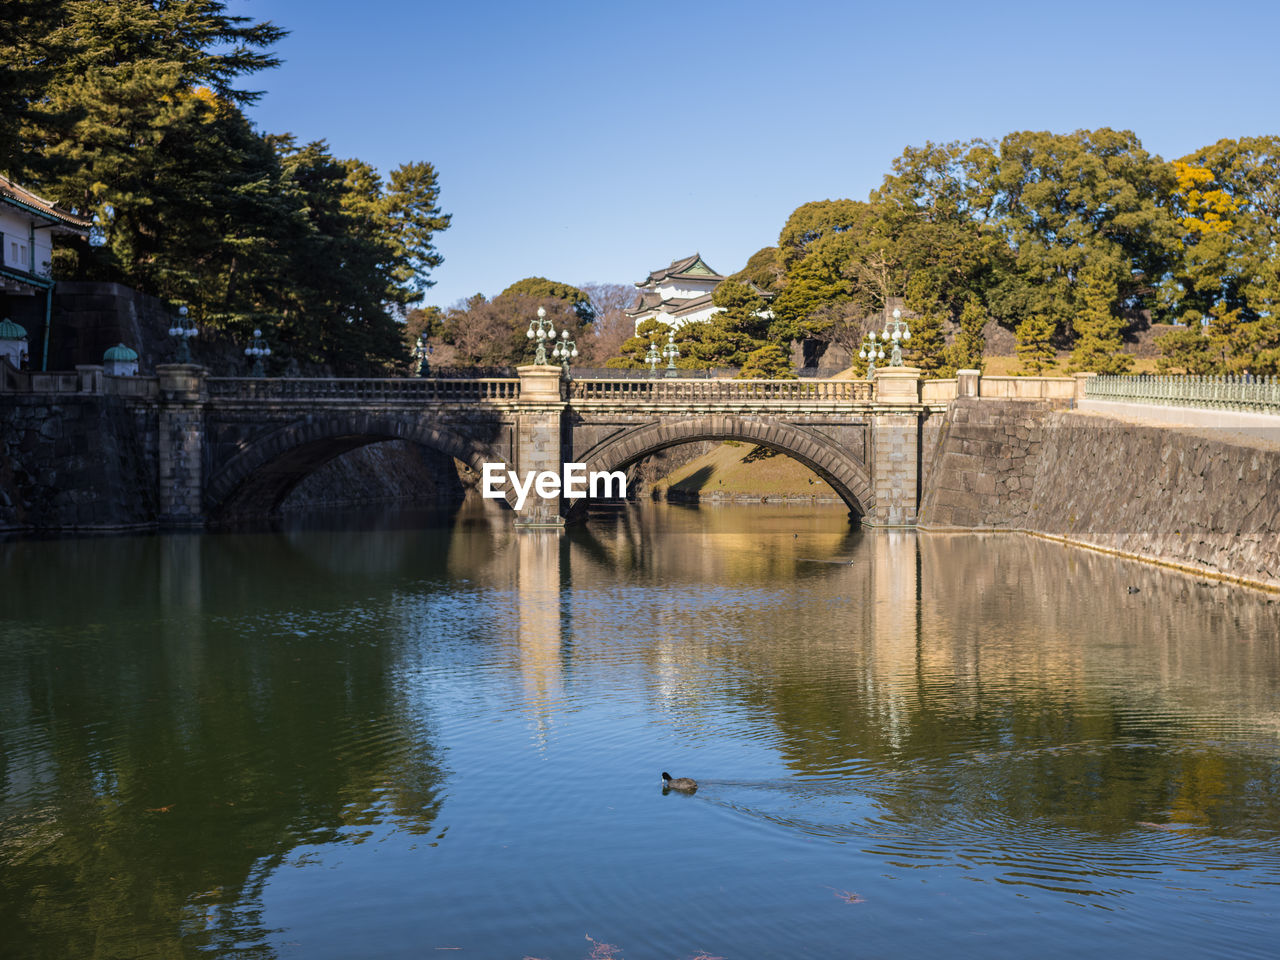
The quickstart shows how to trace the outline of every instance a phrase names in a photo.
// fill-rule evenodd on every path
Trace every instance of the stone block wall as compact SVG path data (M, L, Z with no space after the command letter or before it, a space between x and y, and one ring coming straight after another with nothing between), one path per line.
M1050 402L987 400L955 400L940 433L931 469L926 473L920 524L925 529L952 528L1022 530L1220 576L1280 587L1280 446L1221 431L1184 429L1064 409Z
M0 530L113 529L154 523L157 508L154 478L157 464L155 412L112 396L54 398L8 395L0 398Z
M923 471L922 526L986 529L1021 529L1027 526L1046 419L1056 406L1048 401L1007 401L970 398L953 400L943 423L938 429L928 468Z
M338 456L309 474L281 504L281 512L295 512L331 505L349 505L379 502L410 502L420 505L446 505L460 502L466 493L456 462L449 456L407 441L393 440L368 445Z
M1027 524L1036 531L1127 554L1147 557L1216 575L1259 582L1280 588L1280 447L1224 431L1202 431L1118 420L1104 415L1079 412L1058 412L1049 417Z

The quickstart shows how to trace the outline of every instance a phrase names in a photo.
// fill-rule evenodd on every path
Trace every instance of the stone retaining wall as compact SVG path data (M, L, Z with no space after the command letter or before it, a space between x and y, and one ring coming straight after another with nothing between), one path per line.
M107 531L156 525L161 507L157 501L158 435L156 408L107 395L73 395L57 398L5 394L0 400L0 532ZM452 458L401 440L365 446L333 459L302 482L285 503L286 510L304 510L323 505L400 501L442 506L460 501L465 492Z
M155 476L157 465L155 412L117 397L94 396L51 399L28 396L0 397L0 530L115 529L154 523L157 510Z
M335 458L312 473L299 483L280 506L285 513L309 510L320 506L353 505L380 502L399 502L436 506L456 504L466 495L454 459L442 453L403 440L392 440L362 447Z
M921 514L922 529L990 529L1021 530L1215 575L1280 588L1280 447L1223 431L1202 431L1124 420L1030 401L956 400L950 408L925 485Z

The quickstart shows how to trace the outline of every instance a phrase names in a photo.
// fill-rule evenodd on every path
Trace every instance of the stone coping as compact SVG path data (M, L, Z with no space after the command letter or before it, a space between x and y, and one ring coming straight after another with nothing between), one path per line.
M1076 408L1078 412L1094 414L1126 422L1182 428L1202 434L1212 432L1216 439L1228 439L1221 434L1233 434L1252 440L1261 440L1271 445L1280 445L1280 416L1242 411L1204 408L1161 406L1146 403L1103 400L1085 398L1078 401Z

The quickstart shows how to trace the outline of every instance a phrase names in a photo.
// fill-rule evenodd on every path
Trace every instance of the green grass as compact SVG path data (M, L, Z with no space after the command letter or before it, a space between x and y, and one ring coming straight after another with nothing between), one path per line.
M749 444L732 442L723 444L681 467L655 484L654 489L665 495L672 492L678 497L758 499L807 498L838 499L837 495L831 487L799 462L780 454L775 455Z

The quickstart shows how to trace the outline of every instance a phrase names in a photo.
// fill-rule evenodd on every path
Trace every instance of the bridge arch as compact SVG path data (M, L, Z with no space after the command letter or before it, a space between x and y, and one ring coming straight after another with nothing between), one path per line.
M814 432L774 418L723 414L706 414L692 417L664 419L645 424L610 438L581 453L576 459L586 464L588 472L621 470L661 449L689 442L735 440L748 441L786 455L802 463L829 484L856 516L870 516L875 506L873 485L864 465L836 443ZM584 507L586 501L578 501L572 509L576 511Z
M204 493L205 514L214 520L240 516L261 516L275 512L294 487L313 471L342 453L376 442L398 439L417 443L455 458L479 473L485 461L505 461L489 445L441 425L411 420L402 416L352 413L310 417L294 420L253 440L222 463L213 463Z

